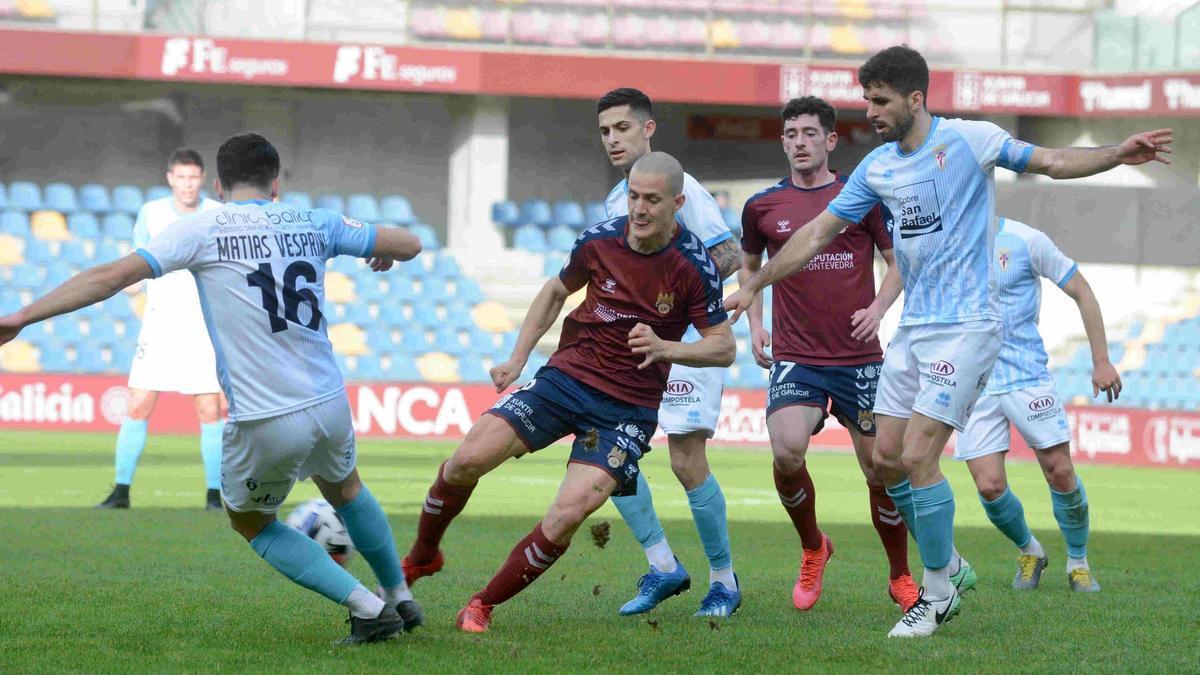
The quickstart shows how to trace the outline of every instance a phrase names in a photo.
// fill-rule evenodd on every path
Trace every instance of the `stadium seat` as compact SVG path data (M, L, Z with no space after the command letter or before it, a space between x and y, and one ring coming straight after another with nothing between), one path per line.
M81 241L75 240L66 242L61 246L58 257L59 261L67 265L78 267L83 267L89 265L91 261L91 256L89 256L86 248ZM56 267L57 272L70 274L67 270L61 267Z
M102 350L91 345L80 346L75 362L75 368L80 372L87 374L95 374L107 372L110 365L104 360Z
M488 383L492 382L490 374L476 354L468 354L459 360L459 372L463 382L470 383Z
M20 309L23 304L19 293L11 289L0 290L0 313L7 314L14 312Z
M37 239L29 239L26 243L26 247L24 251L24 256L27 261L33 263L49 264L55 260L57 255L55 247L48 242Z
M35 291L41 289L44 282L45 275L41 266L32 263L28 263L15 268L10 284L14 288Z
M466 349L459 339L458 333L451 325L440 325L435 329L434 333L433 350L440 351L455 356L459 356L465 353Z
M520 222L520 211L516 204L511 201L495 202L492 207L492 219L495 224L508 228L516 227Z
M401 331L401 340L400 344L403 350L414 356L428 351L428 346L423 329L414 324L410 324L403 327Z
M352 323L339 323L328 327L328 335L335 352L339 354L358 356L369 352L366 343L366 332Z
M602 202L589 202L586 207L585 214L585 220L584 227L589 227L592 225L608 220L606 205Z
M547 363L548 357L538 351L534 351L530 356L523 371L518 381L527 381L534 376L537 371Z
M416 295L412 279L406 276L401 276L397 274L388 280L389 287L387 294L387 302L398 302L404 300L410 300L416 298Z
M392 329L388 326L380 325L374 325L367 328L367 345L373 352L380 353L394 351L398 346L393 339Z
M44 372L53 373L67 373L74 369L67 356L65 344L57 340L47 340L38 346L40 367Z
M119 247L114 243L110 241L105 241L97 246L93 258L98 263L110 262L122 257L122 253Z
M577 229L573 229L563 225L558 225L550 230L546 239L546 245L548 250L556 252L568 252L573 248L577 235Z
M416 218L410 203L406 197L399 195L387 195L379 202L379 219L383 222L394 223L401 226L408 226L416 222Z
M495 301L487 300L477 305L471 312L476 324L484 330L494 333L502 333L514 330L515 326L507 314L504 306Z
M326 209L338 213L344 213L345 209L345 203L342 195L332 194L323 194L318 196L316 204L318 208Z
M132 331L136 331L138 327L128 325L137 319L130 297L127 293L119 293L102 304L104 313L114 320L122 321L126 322L128 328ZM132 336L125 334L127 338Z
M380 215L378 205L374 196L369 194L361 193L350 195L346 203L347 210L346 214L350 217L357 220L368 223L374 223L378 221Z
M103 235L108 238L129 241L133 239L134 221L130 216L124 213L111 213L103 217L102 226Z
M81 211L70 214L67 219L67 227L72 236L76 239L96 240L101 237L101 233L99 224L96 218L91 212Z
M447 354L439 352L430 352L420 356L416 360L416 365L422 380L435 383L457 383L461 381L458 371L458 363L455 358Z
M428 328L435 328L442 323L431 303L423 301L415 305L411 320L417 326Z
M356 361L355 367L352 372L352 376L357 380L376 381L386 378L386 374L379 356L375 354L368 353L358 357Z
M9 234L0 234L0 266L13 266L22 264L26 261L23 254L25 246L25 240Z
M158 200L172 196L172 191L170 187L162 185L157 185L149 188L145 191L144 199L146 202ZM201 194L201 200L208 196L202 191Z
M43 241L64 241L70 238L70 234L67 228L66 220L62 213L55 211L43 210L31 213L30 224L32 236Z
M456 331L461 331L465 334L470 331L478 328L474 321L468 312L461 311L462 301L456 296L454 300L450 301L448 304L440 305L444 310L445 319L442 324Z
M301 192L298 190L292 190L279 195L279 201L303 209L311 209L313 204L312 197L308 196L308 192Z
M422 283L421 297L422 301L426 303L431 302L443 302L450 299L451 295L444 280L438 277L426 277Z
M66 183L57 182L46 185L43 195L44 208L70 214L74 212L79 208L74 188Z
M742 226L740 214L736 209L730 208L722 209L722 215L725 223L730 230L736 237L740 237L742 232Z
M440 253L434 260L431 271L436 275L447 280L453 280L461 277L461 271L455 258L451 255L447 253Z
M115 344L120 338L115 327L114 322L105 320L90 322L87 337L88 342L92 344Z
M26 340L14 340L0 348L0 370L19 373L31 373L40 371L41 369L36 348Z
M387 299L379 305L379 309L378 320L379 324L393 328L402 328L409 323L404 314L403 308L401 303L395 300Z
M573 229L577 231L583 227L585 219L583 207L577 202L571 201L559 201L554 206L554 220L556 225Z
M371 326L375 320L371 317L369 309L366 305L357 302L344 305L345 310L344 315L344 322L351 323L362 327Z
M478 283L471 279L464 276L458 280L455 296L459 303L468 307L472 307L484 301L486 298Z
M550 206L546 201L534 199L522 202L521 209L520 222L525 225L534 225L543 229L551 227L554 223L554 218L552 210Z
M431 226L420 223L416 223L406 228L413 234L418 237L421 242L423 250L427 252L439 250L441 246L436 233Z
M109 212L112 206L107 187L97 184L87 184L82 186L79 191L79 198L80 206L83 210L95 213L103 214Z
M390 302L391 299L387 290L385 290L382 283L382 279L373 277L362 279L355 280L355 292L360 302L379 305Z
M143 196L141 190L135 186L129 185L117 185L112 192L113 210L117 212L135 215L140 209L143 203Z
M518 227L514 235L513 244L514 248L523 250L534 253L541 253L547 250L547 246L545 236L540 228L534 225L523 225Z
M421 374L414 362L411 354L403 353L396 353L392 358L387 373L388 377L392 380L400 382L418 382L422 379Z
M497 341L494 335L476 326L469 333L469 341L470 349L478 354L490 356L496 352L497 348Z
M0 213L0 233L12 235L20 237L27 237L30 233L29 221L28 217L24 212L13 210L7 210Z
M328 271L325 276L325 287L326 301L334 303L351 303L357 300L353 282L343 273L336 271Z
M567 256L561 253L547 253L543 259L543 277L550 277L558 274L566 263Z
M16 210L29 211L35 211L43 208L42 195L37 184L27 181L16 181L9 185L8 193L7 208Z

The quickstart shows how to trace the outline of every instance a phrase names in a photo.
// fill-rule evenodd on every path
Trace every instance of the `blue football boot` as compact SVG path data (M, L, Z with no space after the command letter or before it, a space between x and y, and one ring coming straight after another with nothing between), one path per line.
M701 617L730 617L739 609L741 603L740 582L735 574L735 583L739 585L739 590L735 591L730 590L723 584L719 582L712 583L708 592L701 602L700 607L694 616Z
M634 615L649 612L665 599L683 593L690 589L691 580L686 570L676 557L677 569L671 573L662 573L651 567L649 572L641 577L638 582L638 594L631 600L622 606L619 611L619 615Z

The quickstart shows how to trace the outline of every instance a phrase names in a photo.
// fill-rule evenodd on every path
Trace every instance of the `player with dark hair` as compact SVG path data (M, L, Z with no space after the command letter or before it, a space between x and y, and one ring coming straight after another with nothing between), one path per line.
M399 228L377 228L324 209L306 209L271 201L278 195L280 159L270 141L256 134L242 134L230 138L218 149L216 194L227 202L221 207L175 221L127 257L83 271L46 296L13 315L0 317L0 345L9 341L28 325L100 302L129 285L178 270L189 270L195 277L206 329L216 352L216 374L229 403L229 421L224 430L221 463L222 496L232 526L264 560L294 582L350 609L351 629L344 643L375 642L422 624L422 613L406 584L386 514L358 476L353 426L346 392L327 333L323 281L327 260L339 254L368 258L376 272L419 254L418 238ZM339 514L353 543L371 567L382 587L378 596L365 588L315 541L278 521L275 514L298 479L309 476Z
M939 467L940 455L952 431L962 431L979 396L987 384L1001 347L1002 327L993 253L997 228L993 171L996 166L1063 179L1091 175L1123 164L1166 163L1173 137L1169 129L1135 134L1119 145L1092 148L1046 149L1019 141L991 122L936 118L927 111L928 68L920 54L906 47L891 47L872 57L859 71L869 120L885 142L859 164L838 196L725 302L735 318L749 309L760 290L804 268L844 229L858 222L880 202L894 215L893 240L906 295L899 330L888 346L876 399L876 467L917 542L925 568L921 596L888 635L899 637L927 637L961 609L959 591L970 577L953 549L954 497Z
M861 468L867 480L871 516L890 563L888 593L905 611L917 601L918 591L907 566L907 530L874 467L873 454L875 429L872 411L883 353L876 334L882 317L900 294L901 284L886 223L891 218L877 205L859 222L841 232L823 252L799 272L780 281L774 289L773 326L769 333L763 326L762 296L758 295L749 313L753 354L759 366L770 369L766 420L774 457L773 470L776 490L800 537L803 550L800 571L792 593L794 607L810 610L821 595L824 569L833 552L832 540L817 527L815 487L805 459L811 436L821 430L830 411L849 432ZM761 268L764 249L773 258L802 225L821 212L843 188L848 178L829 170L829 155L837 145L836 110L823 99L810 96L790 100L781 112L784 124L781 140L790 169L789 177L749 198L742 212L743 281ZM873 265L877 248L889 267L878 296L875 292Z
M439 546L447 527L465 506L479 479L507 460L539 450L568 435L575 435L563 482L545 517L514 547L499 570L457 616L458 626L469 633L487 631L493 609L530 585L564 554L580 524L612 496L638 491L639 460L649 447L672 363L700 367L726 367L734 360L735 344L721 301L721 285L715 264L696 235L676 224L675 215L685 204L683 170L672 156L659 152L643 156L631 169L627 215L599 223L580 235L562 272L545 283L526 314L511 358L490 370L497 392L503 392L521 373L536 343L555 322L569 294L586 288L585 299L564 321L558 350L529 383L500 399L472 428L451 457L442 464L425 500L418 527L418 536L404 562L410 582L442 569L444 558ZM697 342L679 342L689 324L697 327L703 337Z

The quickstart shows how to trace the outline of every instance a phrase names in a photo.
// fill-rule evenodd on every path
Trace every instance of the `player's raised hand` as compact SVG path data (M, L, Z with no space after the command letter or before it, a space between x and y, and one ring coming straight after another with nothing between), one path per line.
M735 324L742 314L749 310L754 300L754 294L750 293L744 288L739 288L736 292L726 297L723 302L725 309L730 312L729 319L731 324Z
M1093 397L1098 396L1101 391L1105 392L1110 403L1118 399L1122 388L1122 382L1119 374L1111 362L1105 361L1094 366L1092 379L1093 387Z
M1125 140L1117 149L1123 164L1132 165L1138 165L1153 161L1170 164L1170 159L1164 155L1172 152L1170 145L1173 141L1173 129L1161 129L1136 134Z
M654 332L650 326L640 322L628 333L628 345L633 353L645 355L645 359L638 367L639 371L656 362L665 360L667 350L664 342Z
M773 363L772 357L765 350L771 346L771 337L769 331L762 327L751 328L751 338L752 352L756 363L763 368L770 368Z
M390 270L396 262L395 259L388 257L372 257L367 262L373 272L384 272Z
M25 325L18 312L6 316L0 317L0 345L6 344L16 338Z
M501 393L511 385L519 376L524 367L525 363L510 359L505 362L492 367L489 372L495 386L497 393Z
M852 331L851 335L853 338L863 342L868 341L877 335L881 321L884 313L873 306L856 311L851 317Z

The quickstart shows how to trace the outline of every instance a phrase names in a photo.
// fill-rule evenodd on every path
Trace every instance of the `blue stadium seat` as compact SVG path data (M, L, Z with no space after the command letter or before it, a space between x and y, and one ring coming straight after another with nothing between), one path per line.
M79 191L79 200L81 208L86 211L103 214L109 212L112 206L108 190L105 186L97 184L87 184L82 186Z
M455 296L459 302L467 306L472 307L487 299L476 281L464 276L459 279L457 283L457 290Z
M402 306L398 301L392 300L388 300L379 305L378 323L384 326L395 328L403 328L408 322L404 315Z
M568 227L564 225L558 225L551 229L548 234L546 243L548 250L559 252L568 252L573 248L577 235L577 230Z
M494 355L497 350L497 345L493 334L486 331L478 327L474 327L469 334L469 343L472 350L481 355L490 356Z
M434 260L432 268L433 274L448 280L456 279L461 277L461 271L457 262L453 256L444 253L437 256Z
M594 224L608 220L606 205L602 202L589 202L586 207L585 214L585 227L589 227Z
M389 293L382 288L378 278L370 278L360 281L356 281L355 286L356 294L360 302L377 304L382 305L390 300Z
M566 227L576 231L582 229L585 221L585 216L583 208L578 202L570 201L559 201L554 206L553 210L555 223L561 227Z
M44 207L48 209L68 213L76 212L79 207L74 188L66 183L57 182L46 185L43 196Z
M434 328L438 326L442 323L437 314L432 303L422 301L414 306L411 322L417 326L424 328Z
M530 356L518 382L523 382L527 381L542 367L547 363L548 357L535 350Z
M144 202L141 190L135 186L129 185L117 185L112 192L113 210L117 212L129 214L136 214L140 209Z
M7 314L17 311L22 307L20 295L14 290L6 290L0 291L0 313Z
M77 320L69 319L57 320L54 325L54 335L67 344L77 345L83 342L83 337Z
M105 241L98 245L93 256L94 261L100 263L111 262L123 256L121 251L117 245L110 241Z
M401 347L412 356L416 356L424 353L428 351L428 345L423 328L413 324L409 324L404 327L401 332Z
M58 259L62 263L77 267L82 267L90 264L91 258L88 254L85 246L81 241L75 240L63 243L60 249ZM57 271L69 274L69 272L61 267L56 267Z
M535 253L543 253L547 248L545 237L541 229L534 225L523 225L517 228L514 234L513 247Z
M543 269L543 276L547 278L558 274L566 263L567 256L560 253L548 253L544 256Z
M40 346L40 351L39 362L44 372L53 373L65 373L73 370L73 366L67 356L65 350L65 345L60 341L51 341Z
M119 341L120 339L115 328L115 322L108 320L99 320L90 323L90 331L87 336L89 342L95 344L113 344Z
M413 360L413 354L397 353L393 357L389 368L387 372L390 379L400 382L419 382L423 379Z
M386 352L394 350L397 346L393 341L391 328L386 326L374 325L367 330L367 346L372 350L378 353Z
M337 194L323 194L318 196L316 204L318 208L326 209L338 213L343 213L345 210L345 205L343 197Z
M103 311L114 320L124 321L128 324L137 320L130 298L126 293L119 293L114 296L103 303Z
M106 372L109 368L108 364L104 361L100 347L93 345L88 345L79 349L75 364L75 369L86 374L94 374Z
M288 204L304 209L312 208L313 204L312 198L308 193L300 191L290 191L281 194L281 201Z
M48 264L56 260L57 256L55 250L50 243L36 239L28 239L26 245L24 252L24 257L27 262Z
M13 210L7 210L0 213L0 234L7 234L23 238L30 236L30 229L29 218L24 212Z
M145 201L152 201L172 196L172 191L170 187L163 185L156 185L147 189L144 198ZM208 195L202 191L201 194L201 199L207 198Z
M468 383L489 383L492 381L489 373L476 354L467 354L459 360L459 373L462 380Z
M548 228L553 225L554 218L552 210L548 202L541 200L533 199L522 202L520 222L526 225L535 225L543 229Z
M129 241L133 238L134 223L133 219L126 213L111 213L103 217L102 225L103 235L108 238Z
M96 240L101 237L101 233L99 224L96 218L92 213L84 211L69 214L67 221L68 229L76 239L81 239Z
M360 303L351 303L345 305L344 321L355 324L359 326L369 326L375 322L370 315L368 307Z
M458 333L449 326L439 326L435 331L434 341L433 346L436 351L441 351L454 356L462 355L466 351L465 347L461 344L458 338Z
M515 346L518 335L518 331L513 330L502 334L500 351L506 359L512 352Z
M439 250L441 246L436 233L430 225L420 223L416 223L408 227L409 231L416 236L421 242L424 251L434 251Z
M366 354L358 357L355 369L353 369L354 377L360 380L375 381L377 380L386 379L386 374L379 357L374 354Z
M374 223L379 220L379 208L375 198L372 194L358 193L350 195L346 203L347 209L347 215L352 218L363 222Z
M411 277L395 275L388 280L389 284L389 290L387 295L389 302L398 302L402 300L414 299L416 295Z
M456 298L451 305L442 305L445 309L446 320L444 322L445 325L453 329L464 333L468 333L476 327L475 321L469 312L462 310L460 299Z
M9 184L7 208L16 210L35 211L43 208L43 204L41 192L37 184L27 181L17 181Z
M421 295L422 302L443 302L451 298L446 282L441 278L432 276L424 278Z
M379 204L380 218L382 222L394 223L401 226L408 226L416 222L416 218L410 203L406 197L399 195L388 195L383 198Z
M492 219L495 224L508 228L516 227L520 222L521 215L519 209L515 203L511 201L495 202L492 207Z

